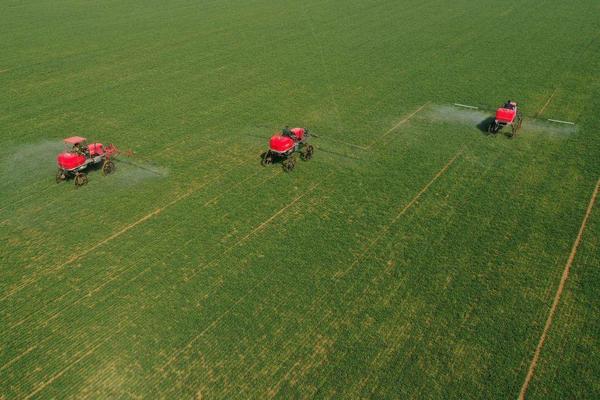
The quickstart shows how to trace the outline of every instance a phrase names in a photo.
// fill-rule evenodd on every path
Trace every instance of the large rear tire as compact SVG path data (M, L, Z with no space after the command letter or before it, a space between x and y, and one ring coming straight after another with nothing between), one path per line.
M58 169L58 170L55 177L56 181L57 184L61 182L65 179L65 176L62 170L60 169Z
M76 188L78 188L88 183L88 179L86 174L82 173L77 173L74 179L74 181Z
M116 168L114 162L110 161L111 160L106 160L103 165L102 168L102 172L105 176L114 172Z
M311 159L313 155L314 151L314 147L311 145L307 145L303 151L301 153L301 158L303 161L307 161Z
M266 151L262 156L261 161L261 165L264 166L271 165L273 162L273 157L270 151Z
M291 157L286 159L282 162L282 167L285 172L291 172L295 167L295 159Z

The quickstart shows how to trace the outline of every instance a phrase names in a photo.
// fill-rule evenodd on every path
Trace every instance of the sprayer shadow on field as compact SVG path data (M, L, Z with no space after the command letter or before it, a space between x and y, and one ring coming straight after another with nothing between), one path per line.
M494 135L490 133L488 129L490 125L494 120L494 117L487 117L479 122L476 126L477 128L487 136Z

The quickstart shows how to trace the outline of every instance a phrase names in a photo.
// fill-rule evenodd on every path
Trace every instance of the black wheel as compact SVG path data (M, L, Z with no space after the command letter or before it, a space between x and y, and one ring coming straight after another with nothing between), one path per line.
M116 169L114 162L110 161L111 160L106 160L103 165L102 168L103 175L107 175L115 171L115 167Z
M65 179L66 177L61 169L59 169L56 174L55 180L56 178L56 183L59 183Z
M261 159L261 164L262 166L266 166L272 164L273 162L273 158L270 152L271 151L268 151L264 153Z
M496 121L492 121L488 127L488 132L494 134L498 132L498 127L499 129L498 123L497 125Z
M303 161L307 161L311 159L313 155L314 151L314 147L311 145L307 145L305 149L303 150L301 154L301 158Z
M82 173L77 173L74 180L75 185L77 188L84 185L88 183L88 179L86 174Z
M290 172L294 169L295 165L295 159L293 158L286 158L282 163L282 167L285 172Z

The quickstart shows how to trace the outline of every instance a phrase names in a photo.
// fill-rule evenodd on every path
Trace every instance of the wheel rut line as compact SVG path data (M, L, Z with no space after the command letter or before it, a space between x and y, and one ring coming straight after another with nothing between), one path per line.
M35 345L30 347L26 350L6 363L1 367L0 368L0 372L7 368L11 365L13 364L29 353L34 350L39 346Z
M397 221L401 217L416 203L423 194L427 192L430 187L443 175L444 175L449 168L464 151L464 147L461 147L447 162L433 177L426 185L422 187L412 199L402 208L398 214L391 219L376 238L371 241L355 259L351 266L345 270L334 274L334 278L338 279L345 275L355 267L364 257L381 239Z
M184 193L165 205L158 208L132 223L128 225L80 253L73 256L64 262L50 269L44 270L45 273L57 271L61 269L67 265L84 257L88 254L105 244L111 241L139 225L155 216L159 214L167 208L188 197L193 193L193 190L189 190ZM36 281L37 279L33 278L10 291L0 299L0 301L3 301Z
M205 328L201 332L195 336L184 346L173 354L155 373L160 373L164 376L166 368L176 361L178 357L191 347L194 343L202 337L211 329L216 326L219 322L236 308L240 303L246 299L249 295L254 293L254 290L260 286L267 280L268 276L265 276L245 294L233 303L228 309L215 319Z
M31 398L43 390L65 374L67 372L80 362L92 354L100 347L111 339L114 335L109 335L92 346L86 351L65 367L45 381L41 383L31 392L26 396L22 399L27 400ZM119 334L122 328L116 333Z
M410 120L417 114L421 111L428 105L431 103L428 101L422 105L417 109L401 120L395 125L383 134L371 142L367 147L365 148L370 149L382 139L399 128L401 126Z
M229 313L242 301L251 293L265 281L268 277L265 277L246 294L239 299L226 311L220 316L211 322L212 323L196 336L189 341L186 345L179 350L157 370L164 375L166 368L171 364L196 341L206 333L210 329L216 325L219 321ZM265 227L278 216L286 210L295 204L304 197L310 194L320 186L323 181L312 185L309 190L299 195L288 204L277 211L263 222L262 222L248 234L231 246L225 249L221 254L226 254L244 242L253 235ZM220 257L206 265L209 266L219 261L220 261ZM331 176L333 172L330 172L324 179L324 180Z
M341 140L329 137L323 137L324 140L336 142L342 144L365 151L369 151L376 144L382 139L394 131L407 122L432 102L428 101L417 109L404 118L391 128L379 137L375 138L369 145L363 146Z
M246 240L255 233L262 229L274 219L286 210L292 206L304 197L310 194L320 186L322 182L330 177L334 173L331 172L325 176L321 182L314 184L305 192L299 195L295 198L289 203L285 206L276 212L264 221L238 242L242 242ZM237 246L237 242L236 244L233 246Z
M315 325L305 337L305 339L292 351L289 354L282 362L283 363L296 359L296 360L286 371L277 382L268 389L268 398L274 398L281 389L282 384L287 381L296 368L299 366L302 360L298 356L300 352L304 350L309 343L313 343L319 340L318 336L316 339L312 336L323 326L321 324L325 322L334 313L330 311L326 311ZM290 340L285 343L291 346L293 340ZM284 366L282 366L276 371L282 370Z
M585 213L579 230L566 263L558 286L555 295L553 302L548 314L546 322L528 369L527 374L521 388L519 395L519 400L524 400L529 386L534 376L535 371L538 362L555 314L557 309L574 260L579 246L582 240L584 232L593 209L598 193L600 186L600 178L598 178Z
M132 223L126 226L78 254L74 255L64 262L55 266L42 271L34 275L28 280L13 288L8 290L6 294L0 298L0 301L4 301L24 288L37 281L38 277L57 271L70 264L84 257L93 251L127 232L150 219L160 214L165 210L185 199L189 197L194 193L223 177L235 168L229 170L198 185L193 185L184 192L166 204L145 215ZM243 165L246 161L236 164Z
M66 310L70 308L75 305L79 304L82 300L93 297L97 293L103 290L103 288L109 284L113 281L117 280L120 275L127 271L123 271L122 273L112 276L106 281L100 285L93 289L88 291L86 294L78 298L73 302L62 308L53 314L49 315L46 319L41 325L43 327L47 327L49 323L53 320L57 318ZM136 274L133 278L128 281L128 284L136 280L141 276L145 274L151 270L151 267L147 267L141 271Z
M295 204L301 199L312 192L319 187L321 183L317 183L312 186L305 192L298 196L285 206L272 215L253 229L250 232L230 246L226 248L221 252L221 256L205 263L203 267L195 270L191 275L186 278L186 280L190 280L199 273L215 265L222 260L223 257L242 244L257 232L261 230L286 210ZM330 172L324 179L327 179L334 172Z
M550 103L551 101L554 97L558 90L558 88L555 88L549 97L546 102L542 107L535 115L537 117L539 117L544 111Z
M77 304L82 300L91 297L102 290L106 286L120 277L120 276L137 266L132 264L131 266L115 273L107 276L108 280L104 281L92 289L87 291L87 293L77 299L49 316L43 324L43 326L47 326L48 322L56 318L67 309ZM201 208L204 208L212 204L245 182L257 176L259 173L251 174L226 191L205 202ZM11 330L21 325L25 322L31 319L31 317L37 313L34 312L26 318L15 323L8 328ZM279 175L275 174L262 180L257 186L260 186ZM150 266L143 271L135 276L133 280L134 280L150 269ZM72 291L70 291L59 297L63 297ZM172 254L172 251L167 254Z
M330 73L325 62L325 52L322 44L318 37L317 37L313 21L309 12L307 12L305 3L301 3L301 9L304 16L308 23L314 43L318 49L319 57L321 64L323 75L327 81L327 85L329 94L334 107L338 122L343 128L344 124L344 121L341 116L339 109L338 103L332 88L331 82L332 82Z

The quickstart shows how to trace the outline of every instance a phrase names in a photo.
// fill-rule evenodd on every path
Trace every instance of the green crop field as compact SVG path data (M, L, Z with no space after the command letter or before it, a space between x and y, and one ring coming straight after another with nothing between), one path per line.
M600 1L458 0L168 0L22 0L3 0L0 11L0 399L91 398L365 398L516 399L522 391L531 399L599 399L600 391L600 210L592 199L600 174ZM77 190L72 180L55 184L56 160L64 138L75 135L133 150L133 157L118 156L114 175L88 170L89 183ZM271 135L286 125L310 127L315 156L286 174L278 164L262 168L259 161ZM495 109L508 99L516 100L526 119L516 138L487 134L485 127ZM565 267L569 274L553 312L552 307ZM552 320L537 358L535 352L550 314ZM534 360L533 379L524 384ZM548 118L576 124L549 123Z

